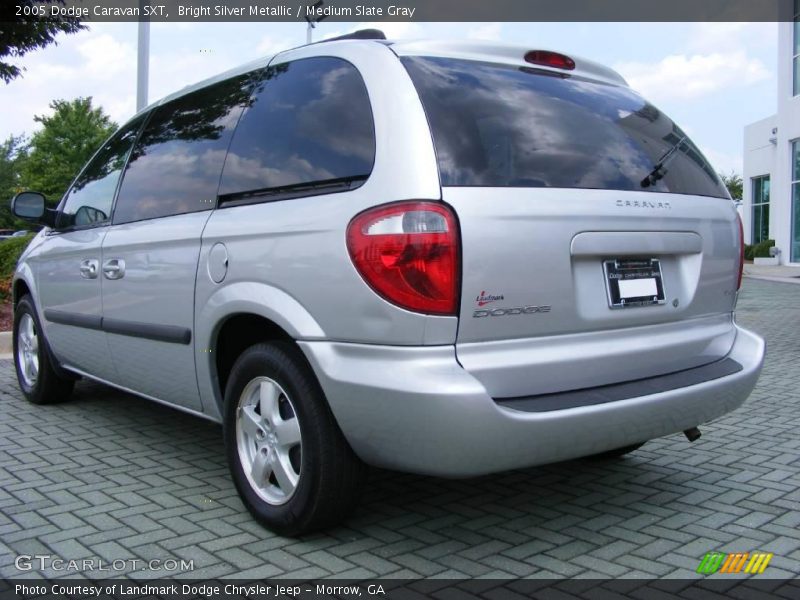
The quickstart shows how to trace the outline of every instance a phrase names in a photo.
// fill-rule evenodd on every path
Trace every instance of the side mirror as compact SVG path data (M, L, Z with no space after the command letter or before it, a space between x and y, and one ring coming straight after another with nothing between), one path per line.
M20 192L11 201L11 210L14 215L23 219L33 221L40 221L43 217L45 213L45 197L41 193L35 192Z
M74 225L88 225L105 221L109 217L102 211L93 207L87 206L82 206L75 211L74 220Z

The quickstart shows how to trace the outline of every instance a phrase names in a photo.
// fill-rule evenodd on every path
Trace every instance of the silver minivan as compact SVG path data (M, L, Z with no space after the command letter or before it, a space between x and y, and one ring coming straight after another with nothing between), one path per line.
M743 260L741 223L725 187L696 146L667 116L628 87L622 76L594 62L546 50L469 42L387 41L377 34L304 46L246 65L166 97L133 117L96 152L54 210L35 192L20 193L13 201L14 214L45 225L21 258L13 280L14 352L20 388L30 401L41 404L65 400L78 377L87 377L223 424L225 446L233 480L250 513L277 533L296 534L335 524L354 506L368 465L446 477L467 477L592 455L619 456L654 438L683 431L694 440L699 426L741 406L756 384L765 354L764 340L734 323Z

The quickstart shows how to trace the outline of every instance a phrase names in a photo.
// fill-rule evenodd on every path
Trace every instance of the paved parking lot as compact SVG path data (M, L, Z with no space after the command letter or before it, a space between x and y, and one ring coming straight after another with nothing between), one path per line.
M706 551L767 551L775 554L764 576L798 577L800 567L800 286L747 279L739 304L739 321L767 337L769 350L766 367L755 393L742 409L703 429L703 438L690 446L682 434L653 441L626 459L609 462L578 461L464 481L450 481L375 471L358 512L340 528L300 539L279 538L253 522L238 499L226 469L218 426L89 382L78 384L74 401L55 407L36 407L21 400L10 361L0 363L0 576L21 577L13 562L18 555L47 555L68 560L179 559L194 560L193 578L222 576L315 578L328 577L691 577ZM27 576L75 576L68 571L28 571ZM165 576L165 571L130 571L137 576Z

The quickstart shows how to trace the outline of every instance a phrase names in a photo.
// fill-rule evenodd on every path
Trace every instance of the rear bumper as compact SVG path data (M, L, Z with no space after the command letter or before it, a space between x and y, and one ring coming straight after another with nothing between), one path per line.
M410 472L455 477L464 477L555 462L602 452L674 433L708 422L739 407L753 390L764 362L765 344L759 336L736 326L736 338L728 358L741 365L741 370L709 381L648 394L647 380L642 380L644 395L609 402L541 412L524 412L495 402L481 383L457 363L454 346L424 347L395 347L325 342L300 342L323 388L336 419L355 452L368 464Z

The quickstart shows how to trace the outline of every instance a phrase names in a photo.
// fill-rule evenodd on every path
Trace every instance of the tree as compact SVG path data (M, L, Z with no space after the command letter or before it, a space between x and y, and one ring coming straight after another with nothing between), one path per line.
M16 228L20 226L20 220L14 218L10 211L10 200L20 189L20 168L26 157L27 151L27 142L24 136L11 136L0 144L0 228Z
M12 2L4 0L2 10L3 14L0 20L0 77L7 83L20 76L24 70L1 59L8 57L21 57L33 50L55 43L55 38L58 33L75 33L86 28L76 17L51 17L49 5L55 3L64 5L64 0L19 0ZM46 16L29 13L44 10ZM16 7L20 7L19 14ZM27 9L29 15L24 14Z
M10 135L7 139L0 144L0 202L4 202L10 198L19 191L19 170L21 163L24 159L27 151L27 143L24 135L18 136Z
M735 200L741 201L743 197L743 182L742 177L733 171L728 175L719 173L720 178L728 190L732 198Z
M81 168L117 127L103 111L102 108L93 108L91 97L75 99L71 101L57 100L51 102L50 107L55 112L50 116L35 116L34 120L42 125L42 129L34 133L31 139L28 155L22 163L21 176L21 184L24 188L44 193L50 201L57 202Z

